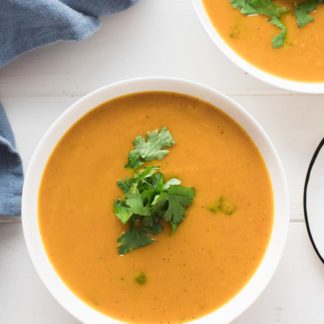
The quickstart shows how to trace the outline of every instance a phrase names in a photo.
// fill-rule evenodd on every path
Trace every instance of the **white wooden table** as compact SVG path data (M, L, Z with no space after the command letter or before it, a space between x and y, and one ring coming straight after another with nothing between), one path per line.
M324 96L298 95L279 90L258 81L233 65L210 41L200 25L189 0L142 0L137 6L121 14L103 19L101 29L94 37L79 43L61 43L27 54L0 71L0 99L5 107L14 130L19 148L26 168L36 145L50 124L72 103L82 96L96 88L115 81L133 77L158 75L183 77L209 85L227 94L245 107L261 124L269 134L278 150L287 173L291 198L291 210L288 242L280 265L270 284L254 305L235 321L236 324L309 323L324 323L324 265L319 261L312 248L307 235L302 210L302 189L307 166L314 149L324 134ZM55 324L77 323L49 294L36 275L26 251L20 223L0 225L0 323Z

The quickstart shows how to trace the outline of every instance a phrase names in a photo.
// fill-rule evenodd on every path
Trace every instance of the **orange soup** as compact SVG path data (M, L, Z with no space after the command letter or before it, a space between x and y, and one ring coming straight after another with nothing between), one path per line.
M73 292L92 307L109 316L130 323L183 323L207 314L222 306L237 294L253 275L261 261L271 235L273 219L273 197L271 184L266 166L256 146L239 125L221 111L207 103L191 97L167 92L148 92L121 97L103 104L86 115L73 126L58 143L48 162L39 191L39 222L43 241L48 255L59 276ZM173 235L167 230L157 236L154 243L121 256L117 252L116 239L125 228L113 214L113 201L122 195L121 191L116 185L116 180L131 176L131 171L124 168L134 137L164 126L168 128L176 142L164 160L151 162L160 166L167 178L178 177L184 184L195 188L196 194L183 222ZM235 203L236 209L230 216L209 208L221 196ZM144 273L146 281L142 282L141 277Z
M301 28L298 28L295 17L290 13L283 15L282 20L287 27L287 37L285 45L280 48L272 48L271 39L281 31L278 28L268 22L268 18L260 15L252 16L245 16L231 6L230 0L203 0L206 9L212 22L219 33L229 46L233 48L238 54L255 66L272 74L288 79L297 81L316 82L324 82L324 35L322 31L324 30L324 6L319 6L316 12L312 13L314 21ZM289 5L289 1L281 1L280 4Z

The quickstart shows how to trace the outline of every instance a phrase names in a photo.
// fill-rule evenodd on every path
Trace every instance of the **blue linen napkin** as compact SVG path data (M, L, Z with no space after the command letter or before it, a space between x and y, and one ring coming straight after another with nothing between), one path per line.
M16 150L14 137L3 108L0 103L0 216L4 221L9 216L19 216L21 211L21 199L23 179L23 171L20 157Z
M0 67L5 65L24 52L62 40L80 40L90 36L99 28L99 17L103 15L110 15L125 9L135 4L139 0L0 0ZM3 108L0 103L0 222L16 219L21 212L21 199L23 179L23 171L20 157L16 150L14 137Z
M99 17L103 15L110 15L125 9L136 3L139 0L0 0L0 66L5 65L19 55L29 50L62 40L80 40L90 36L98 29L100 23Z

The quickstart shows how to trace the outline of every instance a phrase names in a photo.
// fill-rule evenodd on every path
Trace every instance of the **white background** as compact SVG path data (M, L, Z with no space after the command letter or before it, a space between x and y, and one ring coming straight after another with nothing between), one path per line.
M26 169L36 145L50 124L72 103L80 97L101 86L115 81L133 77L154 75L183 77L206 84L222 91L244 106L261 124L271 137L278 150L287 173L291 198L291 212L288 242L279 268L270 284L254 305L235 321L236 324L305 323L324 323L324 265L319 261L312 248L306 232L302 209L302 193L304 178L312 153L324 134L324 96L298 95L279 90L258 81L233 65L211 42L203 30L195 14L190 0L141 0L137 6L121 14L103 19L100 31L91 38L82 42L59 43L27 54L0 71L0 99L4 104L16 136L18 146ZM77 323L49 294L36 275L26 251L20 223L0 225L0 323L55 324Z

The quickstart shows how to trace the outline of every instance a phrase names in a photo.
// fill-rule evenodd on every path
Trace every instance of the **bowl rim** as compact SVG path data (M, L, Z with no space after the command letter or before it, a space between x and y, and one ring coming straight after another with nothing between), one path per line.
M200 22L211 40L225 56L237 66L247 73L253 76L257 79L278 88L298 93L313 94L324 94L324 82L308 82L296 81L277 76L261 69L251 63L238 54L235 50L231 48L221 36L210 20L209 16L203 2L205 0L192 0L193 6Z
M269 282L277 267L281 258L287 237L289 218L289 202L287 182L282 164L276 151L270 139L255 119L238 104L221 93L202 84L178 78L166 77L145 77L121 81L101 87L85 96L73 104L59 116L49 128L38 144L29 164L23 189L22 206L22 226L27 249L37 273L52 296L71 314L76 318L85 323L123 323L98 311L90 306L70 290L56 272L47 255L41 236L38 221L38 192L43 172L49 157L58 142L66 132L73 125L88 112L96 108L99 104L121 96L133 93L155 91L167 91L189 95L210 103L215 106L235 120L249 135L260 151L267 165L274 192L274 221L271 236L265 254L256 271L245 286L229 301L220 308L196 320L189 322L210 323L227 323L235 319L242 313L258 298ZM268 159L272 164L267 164Z

